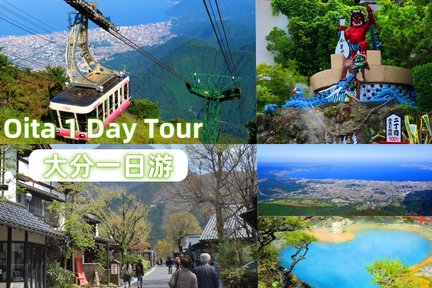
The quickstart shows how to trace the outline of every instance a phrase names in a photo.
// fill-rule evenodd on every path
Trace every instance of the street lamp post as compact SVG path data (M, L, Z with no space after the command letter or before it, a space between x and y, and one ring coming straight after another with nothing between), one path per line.
M32 199L32 194L28 192L25 194L25 198L27 203L27 208L29 212L30 210L30 203Z

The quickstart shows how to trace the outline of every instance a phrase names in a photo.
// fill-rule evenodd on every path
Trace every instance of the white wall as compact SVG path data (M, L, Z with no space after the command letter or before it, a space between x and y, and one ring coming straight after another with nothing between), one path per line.
M57 190L50 191L50 189L44 186L39 184L32 181L20 181L23 183L27 185L32 186L40 190L56 195L62 199L64 198L64 194L62 194L56 191ZM18 170L21 175L24 175L29 177L30 173L29 168L29 164L28 164L23 161L19 161ZM45 181L41 183L51 186L55 189L57 186L58 188L58 183L54 182ZM28 162L28 158L23 158L26 159Z
M271 31L275 26L280 28L286 31L287 29L288 19L282 14L275 16L272 13L271 0L256 0L256 63L258 64L263 63L274 64L273 54L269 52L266 48L267 42L265 38Z
M28 232L28 242L44 245L45 245L45 236L43 235L31 232Z
M7 148L8 153L5 156L6 160L4 161L8 162L7 166L5 165L7 167L8 173L7 171L8 174L12 173L12 177L9 179L5 179L5 181L9 180L8 183L4 183L8 185L8 189L7 191L3 191L6 198L11 201L16 202L16 153L15 149L11 149Z
M25 231L23 230L13 228L12 231L12 241L17 241L21 242L25 241Z
M0 225L0 241L7 241L8 235L8 227L4 225Z

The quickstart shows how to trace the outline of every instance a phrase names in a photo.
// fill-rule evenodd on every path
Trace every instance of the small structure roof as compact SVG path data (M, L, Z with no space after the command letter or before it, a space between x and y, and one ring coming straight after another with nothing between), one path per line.
M52 227L44 222L44 221L28 211L25 207L20 204L5 200L0 200L0 223L11 227L28 231L52 237L61 238L65 237L60 232L56 230Z
M250 235L245 227L251 228L239 215L247 211L245 207L242 208L235 209L234 208L235 212L233 212L225 218L223 230L225 235L229 238L234 239L244 238L245 239L250 237ZM199 241L205 241L216 240L218 239L216 223L216 214L213 214L209 220L202 233ZM232 208L237 205L232 205L231 209Z

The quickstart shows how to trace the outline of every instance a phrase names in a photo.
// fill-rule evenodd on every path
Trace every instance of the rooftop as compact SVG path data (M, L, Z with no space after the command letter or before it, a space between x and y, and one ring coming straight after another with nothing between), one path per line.
M11 227L28 231L52 237L63 238L62 234L49 225L45 223L39 218L33 214L28 211L25 207L20 204L12 202L5 200L0 200L0 223Z
M249 226L240 216L240 214L245 213L247 209L243 207L232 213L225 218L223 230L225 235L229 238L233 239L246 238L250 238L250 233L247 232L251 230L250 224ZM216 214L213 214L206 225L201 235L200 240L201 241L217 240L218 238L216 224Z
M125 79L128 76L123 76L121 77L115 77L111 78L108 82L103 85L103 90L104 91L100 92L92 88L87 88L74 86L62 92L53 98L50 102L61 104L78 106L82 107L86 107L91 105L116 85Z

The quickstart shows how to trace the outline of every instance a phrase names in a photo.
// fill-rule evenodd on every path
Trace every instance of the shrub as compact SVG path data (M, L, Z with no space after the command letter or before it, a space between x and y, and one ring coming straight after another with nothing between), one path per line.
M243 268L238 268L236 269L227 269L222 271L221 274L222 282L224 283L224 287L231 288L236 288L240 287L249 288L255 288L257 284L258 279L256 271L250 270Z
M58 262L54 262L56 263L51 263L48 265L47 274L47 287L56 288L65 288L74 287L72 286L73 280L73 273L64 269Z
M143 99L139 100L133 100L131 105L127 110L128 113L136 116L141 119L159 119L160 117L160 110L157 104L147 100Z
M428 63L423 65L417 66L413 68L413 76L414 84L415 88L419 95L416 100L419 107L422 111L427 112L432 111L432 79L431 81L432 73L432 63Z

